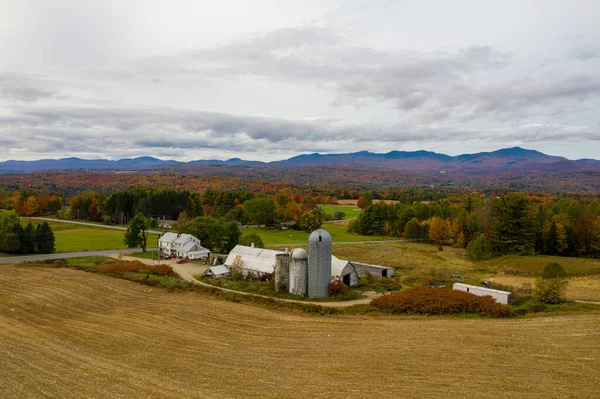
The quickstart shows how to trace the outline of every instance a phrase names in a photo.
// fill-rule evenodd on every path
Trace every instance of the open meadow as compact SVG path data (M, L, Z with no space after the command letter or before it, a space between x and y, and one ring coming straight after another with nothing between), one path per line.
M77 270L18 266L1 266L0 276L0 398L46 397L145 398L333 398L512 397L554 398L559 397L594 398L600 381L600 313L551 317L501 320L442 317L342 316L310 316L292 311L273 310L255 305L229 302L194 292L172 292Z
M348 219L357 218L360 214L363 211L355 205L318 205L323 210L325 214L333 215L337 212L342 212L346 215L342 219Z
M458 274L465 276L463 282L479 285L480 281L487 280L518 290L525 284L533 285L535 278L541 274L545 265L550 262L556 262L562 265L570 277L566 292L567 298L594 301L600 301L600 259L559 257L553 256L525 256L507 255L480 262L469 261L463 249L444 247L441 252L436 245L400 241L396 242L374 242L363 244L333 245L333 254L342 259L392 267L402 276L402 280L410 284L421 282L424 278L429 277L444 283L452 281L452 276ZM302 243L301 247L306 248L306 243ZM284 247L274 247L280 249Z
M266 245L289 244L306 244L310 233L300 230L287 229L287 230L270 229L262 227L247 227L242 229L242 233L246 235L254 233L260 236ZM366 236L347 232L347 226L328 223L321 227L328 231L332 236L334 242L356 242L367 241L390 240L390 237L380 236Z
M100 225L96 227L65 223L57 221L48 222L54 233L55 239L56 252L70 252L119 249L127 248L123 241L125 231L104 228ZM156 234L149 234L148 239L148 247L155 247L158 237ZM23 218L22 217L21 222L25 226L29 221L35 226L44 222L40 220Z

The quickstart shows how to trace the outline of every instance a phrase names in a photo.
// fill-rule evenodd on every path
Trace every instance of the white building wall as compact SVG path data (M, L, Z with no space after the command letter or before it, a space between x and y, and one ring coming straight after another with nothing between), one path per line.
M494 298L498 303L503 304L508 304L511 298L512 293L510 292L498 290L482 287L460 283L453 283L453 290L458 290L471 293L478 296L490 296Z

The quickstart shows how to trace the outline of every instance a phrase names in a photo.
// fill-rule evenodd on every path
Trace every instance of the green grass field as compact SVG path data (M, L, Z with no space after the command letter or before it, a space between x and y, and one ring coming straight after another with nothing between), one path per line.
M70 252L119 249L127 249L123 242L125 231L110 229L105 229L101 227L93 227L52 221L48 222L54 233L55 239L56 252ZM158 237L156 234L150 234L148 238L148 247L155 247ZM24 225L31 221L34 226L43 222L39 220L32 220L21 217L21 223Z
M291 244L306 244L308 241L309 233L297 230L282 230L252 227L242 228L242 233L246 235L254 233L260 236L266 245ZM375 236L364 236L353 233L346 232L347 226L332 224L327 224L322 227L331 234L334 242L356 242L365 241L388 240L391 237Z
M322 210L323 210L325 214L334 215L335 212L344 212L345 214L344 219L350 219L358 217L362 211L361 209L355 206L351 205L319 205Z

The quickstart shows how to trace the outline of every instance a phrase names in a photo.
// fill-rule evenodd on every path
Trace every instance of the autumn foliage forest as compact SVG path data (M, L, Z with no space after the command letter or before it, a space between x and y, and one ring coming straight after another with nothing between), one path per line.
M113 224L125 224L138 213L157 219L170 219L178 221L180 228L201 216L248 224L281 227L284 222L295 228L310 230L320 226L325 218L319 204L336 204L339 199L355 199L364 212L348 226L349 230L364 235L383 235L444 245L466 247L476 259L505 253L597 257L600 253L600 201L598 191L588 192L593 183L582 183L584 189L570 193L516 190L506 186L501 180L496 184L490 183L478 190L465 186L423 185L396 173L394 182L388 172L379 172L365 171L353 175L347 170L343 173L335 170L316 184L302 183L298 171L289 169L289 180L283 175L258 178L223 176L227 170L239 175L247 172L246 167L235 173L236 168L214 168L221 176L211 176L165 172L91 172L73 171L0 175L0 209L12 209L22 216L48 215ZM319 173L318 169L305 168L306 179ZM392 204L380 200L395 200ZM360 184L352 183L361 179Z

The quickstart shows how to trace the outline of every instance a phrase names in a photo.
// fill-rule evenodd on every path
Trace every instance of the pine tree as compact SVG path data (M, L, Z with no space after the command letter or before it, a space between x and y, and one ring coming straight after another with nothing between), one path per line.
M21 252L24 254L32 254L36 252L36 237L35 230L31 222L29 222L23 231L23 235L21 238Z
M524 254L533 252L535 240L535 233L529 210L529 203L528 199L525 195L518 193L514 193L505 196L495 201L493 207L494 220L492 226L491 243L493 250L503 253L513 253Z
M35 234L35 240L38 253L43 253L41 254L49 253L53 253L55 250L55 237L53 232L51 228L45 220L43 223L37 226Z

